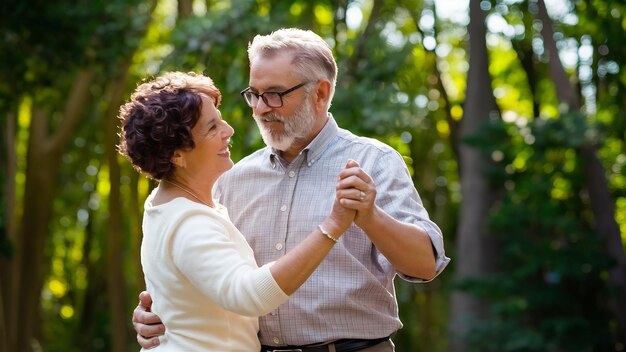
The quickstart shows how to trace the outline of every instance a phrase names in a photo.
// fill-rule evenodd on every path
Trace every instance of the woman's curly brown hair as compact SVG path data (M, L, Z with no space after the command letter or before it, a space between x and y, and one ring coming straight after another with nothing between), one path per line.
M117 148L118 152L128 158L134 168L152 178L158 180L169 178L174 169L171 159L176 149L188 150L195 147L191 131L199 119L202 100L200 95L205 95L212 99L216 107L220 104L221 94L210 78L201 74L177 72L169 72L151 81L141 84L131 96L130 101L120 107L119 117L121 124L120 142Z

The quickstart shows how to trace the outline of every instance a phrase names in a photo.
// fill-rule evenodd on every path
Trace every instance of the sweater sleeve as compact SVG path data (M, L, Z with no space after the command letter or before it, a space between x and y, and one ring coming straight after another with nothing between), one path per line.
M277 284L269 269L271 264L258 268L249 246L243 237L233 225L206 210L195 210L186 213L180 219L176 230L170 242L173 260L176 266L191 283L205 295L225 309L242 315L251 316L265 315L286 301L288 297Z

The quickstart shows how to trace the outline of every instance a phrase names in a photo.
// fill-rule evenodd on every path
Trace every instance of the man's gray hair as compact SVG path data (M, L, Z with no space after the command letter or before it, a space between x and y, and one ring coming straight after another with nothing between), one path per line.
M331 50L329 46L320 36L309 30L305 30L293 28L284 28L273 32L268 35L256 35L248 47L248 55L250 64L258 57L272 57L279 53L287 52L291 52L293 56L292 62L296 68L297 72L305 79L313 81L324 79L331 81L331 88L328 105L329 105L334 94L337 74L337 66Z

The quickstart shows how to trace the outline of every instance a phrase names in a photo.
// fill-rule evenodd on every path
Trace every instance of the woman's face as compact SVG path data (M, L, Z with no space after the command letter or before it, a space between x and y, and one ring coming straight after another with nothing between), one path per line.
M184 152L188 171L216 179L222 174L231 168L234 164L231 159L229 149L230 137L234 134L234 130L226 121L222 119L221 114L216 108L212 99L202 94L202 104L199 118L192 131L193 139L196 146L192 149Z

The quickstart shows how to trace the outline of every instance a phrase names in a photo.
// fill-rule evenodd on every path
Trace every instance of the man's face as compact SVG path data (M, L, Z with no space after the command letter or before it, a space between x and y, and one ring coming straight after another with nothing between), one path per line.
M278 150L285 151L299 141L307 141L311 136L315 123L315 110L313 104L305 90L306 86L297 89L282 96L283 106L276 108L270 107L260 98L253 107L253 116L260 130L263 139L266 144ZM251 64L250 75L250 89L257 94L261 94L265 92L283 92L303 82L301 77L295 74L291 64L291 57L288 53L269 58L258 58Z
M261 115L256 115L253 110L253 116L258 125L263 139L266 144L278 150L286 150L294 144L294 142L301 140L306 140L311 133L315 123L315 118L313 108L311 103L307 98L299 108L289 116L285 116L275 111L271 111Z

